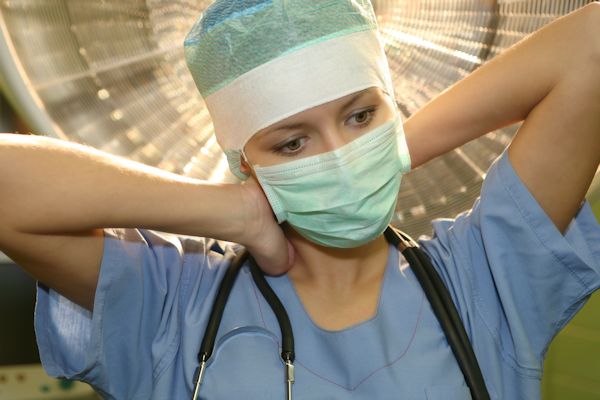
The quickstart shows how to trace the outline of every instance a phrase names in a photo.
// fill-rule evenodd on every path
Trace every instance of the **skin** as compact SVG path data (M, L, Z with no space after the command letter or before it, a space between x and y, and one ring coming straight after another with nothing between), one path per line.
M359 247L348 249L325 247L310 241L299 234L285 221L280 227L293 248L295 256L288 274L304 304L317 324L330 329L337 329L370 317L376 310L378 295L388 257L388 245L383 235L370 242ZM252 165L266 166L275 165L334 150L394 118L395 113L393 100L379 87L371 87L309 109L280 121L260 131L251 138L244 149L247 160L242 160L242 171L251 175L247 184L256 192L259 188ZM292 129L280 129L284 125L304 123L305 127ZM357 99L348 107L343 107L352 99ZM263 192L261 200L266 201Z
M104 227L142 228L240 243L248 249L265 272L272 275L288 272L308 312L322 328L339 329L371 317L375 311L386 254L383 237L359 248L345 250L322 248L303 239L288 226L277 224L269 204L254 177L243 184L218 184L184 177L72 143L41 137L0 134L0 171L7 171L0 175L0 248L32 276L88 310L92 311L104 246ZM403 122L413 169L486 133L517 122L524 121L508 148L508 156L516 173L559 232L564 234L578 211L600 162L600 3L593 2L550 23L486 63L441 93ZM301 120L310 124L302 129L304 138L287 149L305 148L301 156L332 150L368 131L391 116L392 102L382 105L370 127L356 128L367 116L349 116L374 105L373 98L340 113L339 99L291 117L285 122ZM257 136L248 143L247 152L250 163L243 162L243 168L251 173L253 163L285 162L293 158L273 153ZM279 131L279 137L293 134Z
M508 149L509 160L517 175L561 234L565 234L571 222L579 210L600 163L600 59L600 3L594 2L560 18L530 35L444 91L425 105L403 123L413 169L480 136L508 125L523 121ZM246 244L266 273L288 273L312 319L325 328L340 329L371 317L375 311L385 259L385 240L381 237L357 249L329 249L312 244L284 225L280 227L275 223L263 194L253 175L242 187L240 197L246 204ZM288 118L290 121L312 123L303 135L307 138L287 149L305 148L301 154L310 155L332 150L368 130L357 132L343 124L345 116L338 116L341 100L323 105ZM274 154L267 144L260 139L260 131L245 148L250 163L242 161L244 171L252 173L252 164L270 165L294 158ZM294 138L291 132L277 131L278 138ZM287 265L282 261L285 256L281 251L287 248ZM269 238L259 244L257 238Z

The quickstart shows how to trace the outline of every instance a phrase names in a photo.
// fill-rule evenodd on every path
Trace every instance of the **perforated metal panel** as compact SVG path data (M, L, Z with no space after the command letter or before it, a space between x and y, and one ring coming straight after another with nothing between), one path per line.
M214 138L210 117L194 85L183 59L183 40L194 21L210 1L156 0L2 0L0 4L0 63L3 74L2 82L14 104L29 121L36 132L84 143L105 151L184 175L215 181L235 181ZM530 0L526 1L458 0L385 1L373 0L393 74L397 99L406 118L439 93L503 50L554 19L590 2L583 0ZM479 194L484 172L508 144L519 126L515 125L487 134L413 171L403 179L395 223L414 236L431 233L431 218L452 216L471 207Z

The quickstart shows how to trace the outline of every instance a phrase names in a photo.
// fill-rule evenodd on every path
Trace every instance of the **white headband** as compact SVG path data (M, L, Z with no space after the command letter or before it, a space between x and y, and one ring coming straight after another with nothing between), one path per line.
M253 135L263 129L288 117L308 109L370 87L379 87L394 98L393 87L388 63L378 30L371 29L340 36L288 52L245 73L224 87L206 97L205 102L210 113L218 142L227 156L230 168L235 175L242 179L248 177L240 171L240 152Z

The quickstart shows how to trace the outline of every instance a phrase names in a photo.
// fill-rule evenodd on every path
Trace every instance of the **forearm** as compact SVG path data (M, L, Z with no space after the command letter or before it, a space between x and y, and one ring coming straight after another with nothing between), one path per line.
M170 173L74 143L43 137L0 134L0 218L3 224L21 232L45 234L75 232L107 227L138 227L182 234L211 237L230 240L241 230L235 210L240 208L237 185L214 184Z
M592 24L582 21L590 16L581 8L554 21L520 41L483 65L466 77L441 93L406 120L404 126L414 168L463 144L494 130L524 120L529 113L576 64L597 53L593 48L598 40L590 40L597 34L589 31Z

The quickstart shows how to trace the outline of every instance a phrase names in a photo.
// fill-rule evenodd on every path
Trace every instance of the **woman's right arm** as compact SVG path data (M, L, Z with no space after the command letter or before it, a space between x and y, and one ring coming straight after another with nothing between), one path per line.
M240 243L248 247L266 271L277 272L276 265L287 264L287 247L283 236L275 222L258 224L252 222L264 219L265 208L259 207L246 195L249 189L240 185L211 183L174 174L102 152L86 146L47 137L0 134L0 248L31 275L75 302L91 310L98 277L103 248L103 228L111 227L151 229L178 234L216 238ZM279 239L278 247L285 246L285 252L259 248L257 237L264 236L265 225L270 236Z

